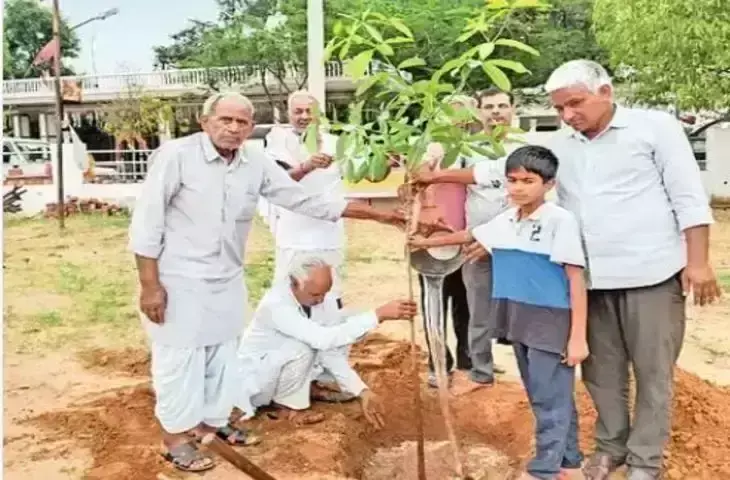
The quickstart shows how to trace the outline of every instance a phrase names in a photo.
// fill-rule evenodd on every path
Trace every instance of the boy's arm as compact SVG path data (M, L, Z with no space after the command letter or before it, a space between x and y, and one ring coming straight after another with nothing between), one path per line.
M474 240L471 234L468 230L464 230L443 235L432 236L427 238L423 238L411 241L411 245L416 247L425 248L437 247L444 246L461 245L470 243Z
M452 169L433 171L421 171L416 174L414 180L417 183L428 184L451 183L470 185L477 183L474 173L474 167L469 168L459 169Z

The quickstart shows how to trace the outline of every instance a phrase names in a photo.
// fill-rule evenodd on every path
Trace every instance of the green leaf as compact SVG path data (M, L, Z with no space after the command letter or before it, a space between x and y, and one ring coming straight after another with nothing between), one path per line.
M413 34L411 31L400 19L396 18L391 18L390 21L391 25L396 29L406 36L412 39L413 38Z
M537 50L532 47L525 44L516 40L510 39L500 38L495 41L495 44L501 46L505 46L517 49L531 54L535 56L539 56L540 54Z
M504 91L511 91L511 83L509 79L503 71L498 67L486 61L483 65L483 70L492 81L496 87Z
M454 164L458 157L460 152L460 149L454 146L450 146L450 148L447 148L444 157L441 162L441 168L445 169L449 167Z
M413 43L413 39L408 37L393 37L388 39L387 40L386 38L385 43L390 44L392 44Z
M493 160L495 160L502 157L493 151L484 146L470 145L469 144L469 148L478 154Z
M495 48L495 43L491 42L483 44L482 44L478 46L479 57L482 61L483 60L490 56L493 52Z
M346 62L344 68L344 73L354 80L359 80L364 76L373 56L374 50L365 50Z
M388 57L394 55L394 51L393 49L389 44L385 43L379 43L381 44L377 44L375 48L384 56Z
M319 146L318 138L319 134L317 122L311 122L305 131L304 145L305 145L307 151L310 155L317 154Z
M333 28L333 32L335 36L337 36L341 35L344 31L344 29L343 24L341 20L337 20L334 25Z
M500 59L494 59L487 62L498 67L514 71L516 73L520 74L529 73L529 70L521 63L516 61Z
M359 97L362 95L380 80L380 77L376 75L372 75L364 78L359 82L357 88L355 92L355 97Z
M465 32L459 36L456 40L456 42L460 43L464 43L478 32L477 30L470 30L466 32Z
M366 23L364 25L365 28L368 32L373 38L376 42L383 42L383 38L376 28Z
M418 66L423 66L427 65L425 60L421 58L417 57L412 57L405 60L400 63L397 67L399 69L405 69Z

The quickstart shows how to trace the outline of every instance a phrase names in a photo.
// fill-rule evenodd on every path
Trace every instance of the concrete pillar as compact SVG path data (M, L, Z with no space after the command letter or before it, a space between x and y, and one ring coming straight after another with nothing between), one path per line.
M21 129L20 116L18 115L13 115L12 117L13 129L13 137L16 138L20 138L21 136Z
M706 170L701 172L704 185L708 195L715 197L730 198L730 123L722 123L706 129Z
M324 10L323 6L324 0L307 0L307 40L308 62L308 90L318 102L321 108L325 109L325 84L326 80L325 76L324 55Z

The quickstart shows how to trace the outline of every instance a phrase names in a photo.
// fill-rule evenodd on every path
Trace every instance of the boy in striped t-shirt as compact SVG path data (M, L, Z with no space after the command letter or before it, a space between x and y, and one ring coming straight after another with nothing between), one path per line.
M504 338L512 343L520 372L535 418L536 426L536 452L521 479L550 480L566 476L569 470L579 469L583 458L579 449L577 415L574 397L575 367L589 355L586 337L587 297L584 276L585 259L578 224L572 214L553 203L545 201L545 196L553 186L559 162L549 149L538 146L526 146L515 150L507 159L505 167L508 194L513 206L489 222L464 231L428 239L417 238L410 241L413 247L420 248L467 243L475 239L491 253L493 264L493 284L489 331L492 338Z

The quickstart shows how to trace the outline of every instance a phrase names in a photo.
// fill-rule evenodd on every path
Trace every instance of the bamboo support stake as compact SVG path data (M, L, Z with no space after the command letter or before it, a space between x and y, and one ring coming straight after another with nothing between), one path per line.
M418 480L426 480L424 433L424 427L420 381L418 352L416 340L416 328L413 318L410 325L411 360L413 391L413 401L416 415ZM415 301L413 274L413 270L411 266L411 251L408 242L408 238L414 224L419 219L414 219L412 214L414 201L413 193L408 176L406 173L405 182L406 193L405 212L406 220L405 231L404 254L406 262L407 273L409 292L409 301Z

